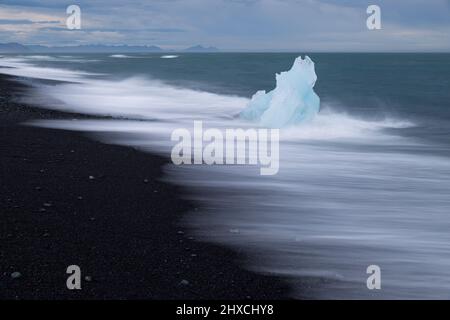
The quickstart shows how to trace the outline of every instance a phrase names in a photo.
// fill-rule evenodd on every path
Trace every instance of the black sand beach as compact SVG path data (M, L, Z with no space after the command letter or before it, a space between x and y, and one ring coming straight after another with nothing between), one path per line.
M25 86L1 75L0 80L0 151L1 160L0 209L0 299L262 299L276 299L287 298L288 289L282 280L245 271L237 265L244 256L217 246L195 241L179 223L184 214L196 206L179 198L180 190L173 186L160 182L161 167L168 160L128 148L102 144L76 133L36 128L20 124L30 119L72 118L81 116L67 114L25 106L17 100ZM82 290L69 291L66 287L66 268L70 265L79 265L82 272Z

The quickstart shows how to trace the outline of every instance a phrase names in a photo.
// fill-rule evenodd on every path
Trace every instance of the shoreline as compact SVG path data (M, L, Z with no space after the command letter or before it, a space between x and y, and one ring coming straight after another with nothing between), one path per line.
M289 290L284 280L247 271L237 265L245 258L240 254L220 246L197 241L181 226L181 221L195 205L179 198L180 188L160 181L162 174L161 168L168 160L151 154L143 153L131 148L109 145L94 141L79 133L26 126L19 124L32 119L87 117L27 106L16 100L28 87L8 76L0 75L0 141L2 162L1 169L1 219L0 238L3 244L0 248L0 299L88 299L153 299L157 300L176 299L289 299ZM82 273L82 290L68 290L66 268L70 265L79 265Z

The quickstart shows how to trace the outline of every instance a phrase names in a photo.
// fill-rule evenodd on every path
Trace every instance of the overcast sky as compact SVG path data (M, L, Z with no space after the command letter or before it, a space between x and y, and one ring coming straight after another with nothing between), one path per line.
M409 51L450 51L450 0L256 0L75 0L71 1L43 0L0 0L0 42L18 42L26 44L62 45L103 44L157 45L167 49L176 49L198 44L217 47L224 50L265 51ZM66 26L66 7L71 4L79 5L82 12L82 30L68 30ZM369 31L366 26L367 8L371 4L380 5L382 17L382 29Z

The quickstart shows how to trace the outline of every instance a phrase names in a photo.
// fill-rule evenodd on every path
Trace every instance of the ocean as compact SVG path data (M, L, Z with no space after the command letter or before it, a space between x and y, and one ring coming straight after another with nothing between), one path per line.
M450 298L450 54L431 54L288 53L170 53L166 54L5 55L0 58L0 72L17 76L34 87L24 100L46 108L103 116L97 119L72 121L51 119L25 124L65 130L87 132L92 138L109 143L124 145L168 157L174 144L170 134L177 128L193 128L193 121L201 121L209 128L247 128L256 126L237 117L257 90L272 90L275 86L275 74L289 69L298 56L307 54L314 62L317 79L314 89L321 100L320 111L311 122L281 129L279 173L272 176L261 176L257 167L246 165L166 165L164 180L183 186L184 197L198 202L198 208L187 214L183 223L200 239L224 245L244 254L243 267L259 272L285 277L293 287L293 298L374 298L413 299ZM373 264L381 269L381 290L369 290L367 286L367 268Z

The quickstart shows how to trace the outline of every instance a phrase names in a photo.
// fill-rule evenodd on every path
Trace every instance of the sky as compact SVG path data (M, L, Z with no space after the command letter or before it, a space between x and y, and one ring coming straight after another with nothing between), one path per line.
M88 44L100 44L157 45L165 49L179 49L195 45L213 46L226 51L372 51L450 51L450 0L237 0L71 0L67 1L49 0L0 0L0 43L11 42L57 46ZM81 30L69 30L66 26L66 7L76 3L81 9ZM369 5L378 5L381 10L381 30L369 30L365 24L368 17L366 10Z

